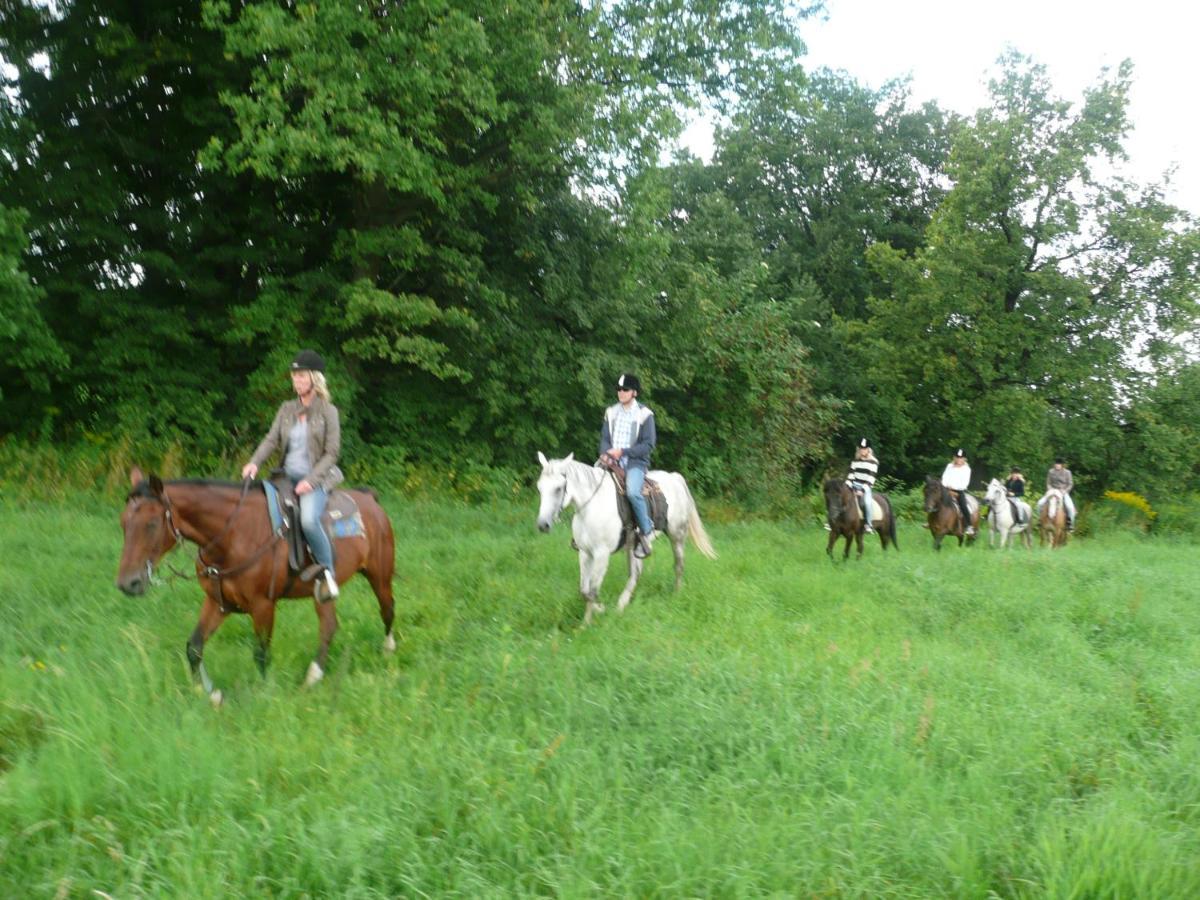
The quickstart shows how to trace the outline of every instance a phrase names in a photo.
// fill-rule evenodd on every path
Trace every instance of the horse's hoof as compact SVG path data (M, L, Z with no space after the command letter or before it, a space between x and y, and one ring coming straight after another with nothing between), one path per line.
M396 651L397 646L395 638L392 634L388 634L383 643L383 651L386 653L392 653Z
M313 661L308 668L304 684L305 687L311 687L318 683L324 675L323 671L316 661Z
M210 702L214 708L220 708L223 703L223 693L218 689L214 689L210 695Z

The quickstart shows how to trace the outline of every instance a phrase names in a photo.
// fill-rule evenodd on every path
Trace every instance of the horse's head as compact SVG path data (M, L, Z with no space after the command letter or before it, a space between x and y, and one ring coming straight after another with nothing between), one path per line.
M823 481L823 493L827 508L831 508L837 505L841 502L846 485L842 479L830 478Z
M937 511L942 503L945 489L940 479L932 476L926 476L924 490L924 508L927 513L933 513Z
M990 505L1003 501L1007 495L1007 491L1004 485L996 478L992 478L989 483L985 495Z
M163 482L156 476L147 477L135 466L130 474L132 488L121 516L121 526L124 532L124 542L116 584L121 591L132 596L143 595L148 588L154 565L177 543L177 532L170 520L170 503L164 492Z
M537 483L540 499L537 526L542 533L549 532L552 526L559 518L568 501L567 464L573 461L573 453L561 460L548 460L540 450L537 457L542 466L542 472Z

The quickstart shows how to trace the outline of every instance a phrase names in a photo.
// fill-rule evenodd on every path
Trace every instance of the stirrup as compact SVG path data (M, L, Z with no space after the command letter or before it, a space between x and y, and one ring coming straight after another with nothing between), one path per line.
M332 570L325 567L314 581L314 597L320 602L327 602L337 599L340 592L337 582Z
M635 533L633 554L636 558L643 559L647 558L652 553L652 549L649 537L637 530Z

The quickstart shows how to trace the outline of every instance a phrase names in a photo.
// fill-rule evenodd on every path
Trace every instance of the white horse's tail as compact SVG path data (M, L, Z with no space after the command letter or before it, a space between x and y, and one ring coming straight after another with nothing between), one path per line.
M701 520L696 504L685 479L680 475L680 480L683 484L689 502L688 517L688 534L694 544L702 554L711 559L717 559L717 554L713 547Z

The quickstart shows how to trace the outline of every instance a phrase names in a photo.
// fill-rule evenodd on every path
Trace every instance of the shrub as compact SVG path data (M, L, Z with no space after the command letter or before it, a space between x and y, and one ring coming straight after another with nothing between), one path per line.
M1089 504L1081 511L1079 527L1080 534L1089 534L1122 529L1145 533L1149 531L1158 514L1144 497L1133 492L1120 492L1106 491L1102 498L1094 503Z

